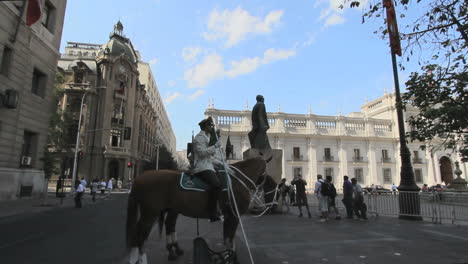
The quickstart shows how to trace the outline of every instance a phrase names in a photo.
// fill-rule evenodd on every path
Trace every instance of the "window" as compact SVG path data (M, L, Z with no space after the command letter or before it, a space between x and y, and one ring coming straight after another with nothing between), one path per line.
M46 83L47 79L47 76L42 72L36 68L34 68L32 82L32 87L31 92L35 94L40 96L44 96L45 92Z
M325 177L328 176L334 177L333 176L333 168L325 168Z
M119 129L112 129L111 132L111 136L110 140L111 146L116 147L121 147L122 139L122 131Z
M324 160L327 161L333 161L333 157L331 156L331 152L330 148L324 148Z
M293 177L296 177L300 175L302 176L302 167L294 167L293 170Z
M415 169L414 171L415 175L415 179L416 183L421 183L423 182L423 178L422 169Z
M48 0L43 7L41 19L41 24L49 30L49 32L53 33L53 27L55 11L55 8Z
M34 160L36 150L37 138L37 134L33 132L25 130L23 135L22 154L21 160L20 162L20 166L23 166L32 167L32 160ZM24 162L26 161L22 158L25 157L29 157L30 161L28 162Z
M362 157L360 155L360 149L354 149L354 153L353 160L356 161L362 161Z
M388 150L384 149L382 151L382 161L385 162L389 162L390 160L389 156L388 155Z
M83 83L84 77L84 72L80 71L75 71L74 74L74 82L77 83Z
M12 49L6 46L4 46L4 47L1 60L0 69L0 74L5 75L3 76L8 76L12 58L12 53L13 53Z
M300 158L300 148L298 147L293 147L293 160L299 160Z
M392 183L392 179L391 170L390 168L384 168L383 171L383 183L386 184L390 184Z
M67 111L72 112L78 112L78 114L81 110L81 99L77 97L72 99L71 98L69 105L68 104L69 110Z
M66 140L67 144L72 145L73 145L76 143L76 139L78 130L78 120L73 120L75 121L68 126L67 134L67 138Z
M363 168L355 168L354 171L354 176L356 179L358 183L363 183L364 181L363 172Z
M419 157L419 151L413 151L413 163L422 163L422 159Z

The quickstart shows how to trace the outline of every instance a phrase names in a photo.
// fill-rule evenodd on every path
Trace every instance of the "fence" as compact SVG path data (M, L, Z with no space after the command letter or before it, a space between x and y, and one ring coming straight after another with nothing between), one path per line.
M429 221L440 224L445 223L459 224L461 223L468 224L468 193L464 192L399 192L395 194L381 194L373 193L365 195L365 199L368 209L368 214L377 216L381 215L396 216L418 216L422 217L424 221ZM404 206L400 210L400 205Z

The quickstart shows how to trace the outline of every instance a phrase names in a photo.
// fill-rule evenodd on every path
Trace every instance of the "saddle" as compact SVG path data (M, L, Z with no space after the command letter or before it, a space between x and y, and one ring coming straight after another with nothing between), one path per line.
M201 179L188 173L189 172L182 172L180 176L180 178L179 185L181 189L188 191L192 191L205 192L210 190L211 189L210 185L206 183ZM227 179L226 174L224 170L219 170L217 174L220 180L222 188L222 191L227 191Z

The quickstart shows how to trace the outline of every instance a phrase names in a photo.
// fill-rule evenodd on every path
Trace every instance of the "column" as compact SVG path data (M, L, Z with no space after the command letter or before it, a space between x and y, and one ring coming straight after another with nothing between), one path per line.
M284 147L285 147L284 139L282 138L278 138L278 142L277 145L279 150L280 148L283 152L282 159L282 174L281 178L286 178L287 173L286 172L287 167L286 166L286 158L285 151Z
M339 173L335 175L334 179L335 187L340 190L343 185L343 176L347 174L349 178L347 154L346 143L345 145L341 139L340 138L338 145L339 149L339 153L340 165Z
M369 175L367 184L376 184L380 183L378 177L377 167L377 163L375 149L375 142L369 140L368 145L369 146L368 153L368 161ZM382 183L380 184L383 184L383 180Z
M308 148L308 174L306 178L306 181L311 185L307 188L313 188L313 183L315 183L317 174L318 174L317 169L317 151L316 149L317 147L314 140L309 138L308 140L307 138Z

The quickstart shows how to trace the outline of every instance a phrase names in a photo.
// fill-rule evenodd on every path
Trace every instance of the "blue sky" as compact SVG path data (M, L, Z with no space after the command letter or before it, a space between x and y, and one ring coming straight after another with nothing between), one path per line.
M267 111L276 112L280 104L282 112L306 114L310 106L315 115L336 115L340 110L343 115L357 111L367 98L371 100L383 95L385 87L390 93L394 87L390 53L387 41L372 33L384 22L382 17L361 23L362 9L337 9L341 0L297 0L293 1L275 0L218 1L142 0L138 1L108 0L68 0L61 46L63 50L67 41L105 43L117 20L121 20L124 26L124 33L130 38L136 49L140 51L145 61L150 62L177 139L177 150L183 149L191 138L192 131L198 132L198 123L202 118L209 101L212 97L216 109L244 110L247 104L251 110L257 94L264 94ZM404 83L411 71L418 70L414 65L407 65L406 72L400 72L400 84Z

